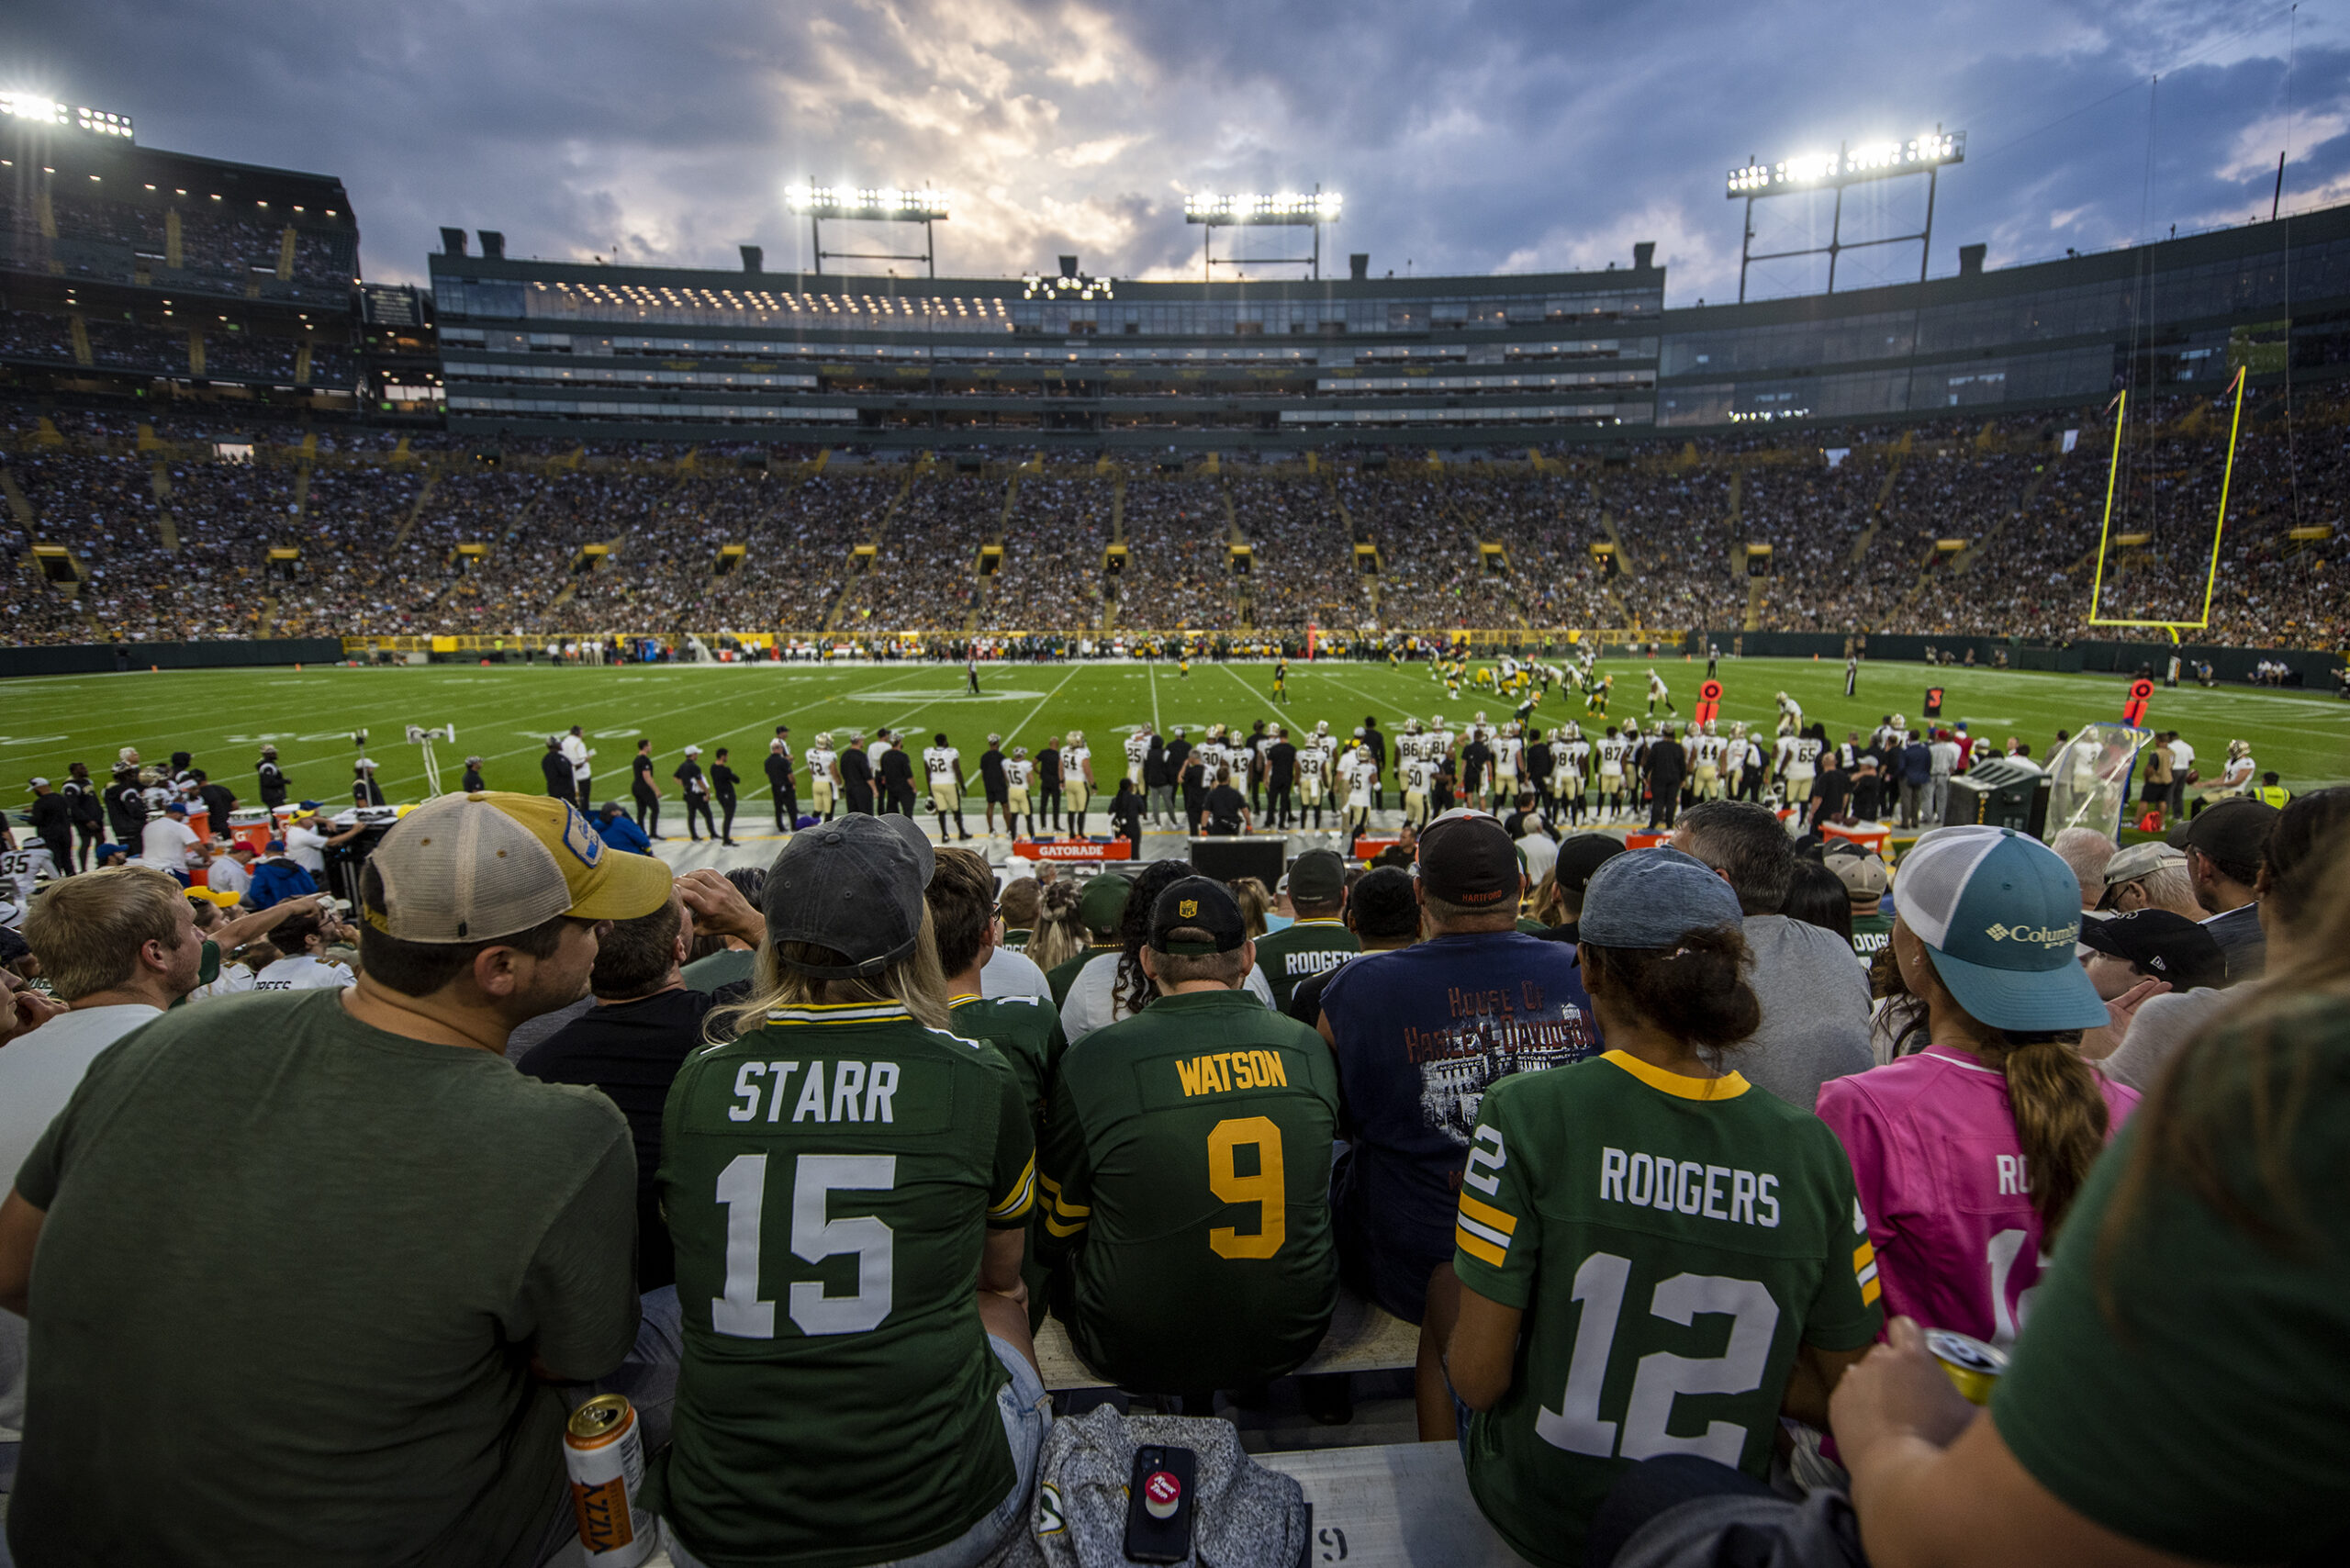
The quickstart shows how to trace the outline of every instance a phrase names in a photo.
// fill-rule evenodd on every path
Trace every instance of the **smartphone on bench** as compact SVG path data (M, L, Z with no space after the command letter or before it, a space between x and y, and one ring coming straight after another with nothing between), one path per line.
M1123 1553L1132 1562L1169 1564L1181 1562L1190 1557L1192 1548L1196 1453L1186 1447L1144 1445L1135 1452L1129 1487L1129 1504Z

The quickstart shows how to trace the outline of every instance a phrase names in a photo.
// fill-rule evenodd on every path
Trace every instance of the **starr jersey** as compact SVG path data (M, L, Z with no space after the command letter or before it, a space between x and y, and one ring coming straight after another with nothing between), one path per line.
M920 1025L899 1002L774 1010L766 1026L689 1057L672 1085L665 1112L660 1190L676 1251L685 1342L672 1445L655 1463L646 1494L699 1557L714 1562L779 1561L831 1568L912 1557L954 1540L996 1506L1016 1476L994 1397L1009 1375L990 1350L975 1298L986 1231L1025 1226L1035 1194L1032 1114L1013 1070L994 1047Z
M1825 1124L1730 1075L1718 1081L1682 1077L1614 1050L1588 1062L1497 1081L1483 1100L1460 1192L1454 1268L1467 1289L1526 1314L1515 1381L1493 1409L1473 1417L1465 1445L1470 1483L1481 1508L1518 1551L1538 1564L1578 1565L1589 1519L1627 1464L1664 1453L1695 1453L1765 1478L1786 1383L1804 1342L1841 1352L1868 1345L1881 1326L1875 1264L1848 1159Z

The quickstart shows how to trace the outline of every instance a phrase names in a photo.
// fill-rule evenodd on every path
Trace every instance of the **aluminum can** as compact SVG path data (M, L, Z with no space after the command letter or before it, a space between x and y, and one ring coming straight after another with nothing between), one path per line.
M656 1549L658 1534L655 1519L637 1504L646 1472L642 1434L632 1405L623 1394L607 1394L591 1398L570 1414L565 1431L565 1454L583 1551L589 1568L638 1568Z
M2008 1355L2001 1350L1971 1337L1945 1329L1930 1329L1926 1334L1927 1347L1961 1394L1971 1403L1981 1406L1988 1403L1993 1388L2008 1367Z

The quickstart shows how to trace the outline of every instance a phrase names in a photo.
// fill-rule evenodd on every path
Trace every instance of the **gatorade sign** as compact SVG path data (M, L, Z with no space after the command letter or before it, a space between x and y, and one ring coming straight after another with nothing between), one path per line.
M1723 695L1723 688L1718 679L1707 678L1700 687L1698 703L1694 716L1696 722L1702 723L1713 722L1717 718L1719 703Z
M2153 681L2142 678L2133 680L2128 689L2128 699L2121 711L2125 722L2135 727L2143 727L2144 716L2154 689Z

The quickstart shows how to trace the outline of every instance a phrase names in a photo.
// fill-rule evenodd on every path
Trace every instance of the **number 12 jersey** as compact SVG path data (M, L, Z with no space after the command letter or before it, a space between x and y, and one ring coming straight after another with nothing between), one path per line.
M1462 1179L1454 1268L1468 1290L1526 1314L1513 1383L1498 1404L1472 1420L1467 1451L1470 1484L1481 1507L1516 1550L1537 1563L1580 1564L1587 1524L1625 1463L1669 1453L1694 1453L1765 1477L1780 1405L1801 1343L1843 1351L1869 1344L1881 1325L1874 1262L1843 1149L1822 1122L1731 1075L1719 1079L1685 1078L1615 1050L1582 1064L1500 1081L1485 1095Z

